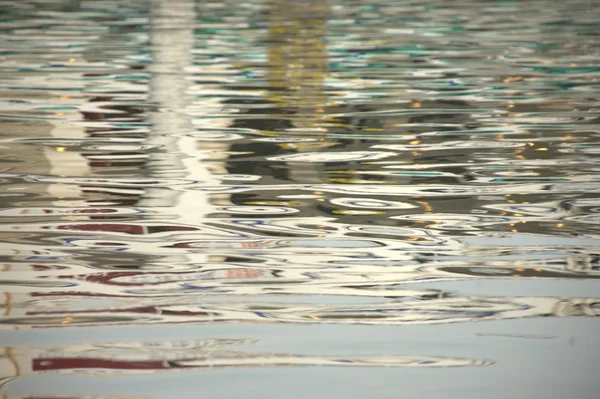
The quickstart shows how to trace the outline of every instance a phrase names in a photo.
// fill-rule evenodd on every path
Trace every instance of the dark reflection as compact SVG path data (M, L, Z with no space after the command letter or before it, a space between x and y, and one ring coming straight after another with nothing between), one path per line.
M264 68L266 72L266 96L255 100L240 99L223 100L224 104L240 107L243 111L242 115L234 120L231 126L236 128L255 129L273 132L273 136L279 136L280 132L293 131L311 133L325 131L322 127L327 98L324 90L325 78L327 74L326 20L328 13L328 7L324 0L313 0L306 2L297 2L291 3L275 1L270 1L265 4L264 14L268 24L268 32L265 44L267 48L268 58ZM271 178L275 181L306 181L302 176L316 173L312 169L305 171L301 165L288 166L275 164L267 159L270 156L296 153L303 148L326 149L332 144L320 142L297 143L284 141L235 143L229 148L232 152L242 154L229 157L227 164L227 171L232 174L252 174L262 176L266 184ZM239 203L234 196L233 203Z

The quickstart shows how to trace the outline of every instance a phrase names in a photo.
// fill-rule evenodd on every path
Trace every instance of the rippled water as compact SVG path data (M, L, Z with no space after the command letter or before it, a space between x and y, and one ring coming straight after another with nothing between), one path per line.
M333 0L241 2L232 0L120 1L0 1L0 177L3 187L0 194L0 385L5 398L326 398L471 398L598 398L600 286L600 78L599 5L593 1L413 1Z

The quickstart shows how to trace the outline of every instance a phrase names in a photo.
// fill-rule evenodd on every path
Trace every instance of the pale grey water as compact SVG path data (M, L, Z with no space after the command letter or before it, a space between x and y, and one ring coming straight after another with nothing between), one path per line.
M306 1L47 1L0 1L0 350L1 399L84 398L400 398L598 398L600 283L600 54L599 3L591 1Z

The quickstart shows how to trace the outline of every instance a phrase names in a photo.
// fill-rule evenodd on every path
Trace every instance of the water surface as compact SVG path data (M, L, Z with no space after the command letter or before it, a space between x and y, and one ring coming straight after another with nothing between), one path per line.
M443 398L597 398L600 297L600 78L599 6L592 1L409 1L333 0L240 2L236 1L151 0L109 1L0 1L0 241L0 389L6 398L292 398L390 398L405 397Z

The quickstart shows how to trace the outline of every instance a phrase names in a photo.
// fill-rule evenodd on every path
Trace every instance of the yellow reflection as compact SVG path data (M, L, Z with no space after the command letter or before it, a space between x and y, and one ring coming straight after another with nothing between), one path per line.
M514 77L508 77L504 79L503 80L504 83L516 82L524 80L525 79L521 76L516 76Z
M433 208L432 207L428 202L424 201L414 201L425 208L425 213L429 213L431 212Z
M378 183L381 184L386 182L382 180L366 180L355 178L329 178L325 180L329 182L344 183L352 184L361 183L367 183L376 184Z
M64 152L66 151L66 147L57 147L56 150L58 152Z
M10 314L12 307L12 294L10 293L5 292L4 295L5 298L4 303L4 309L3 316L7 316Z
M381 128L377 128L371 127L369 128L363 128L362 131L367 132L380 132L385 130Z
M289 149L308 150L315 150L332 147L340 144L339 143L333 142L309 142L305 143L284 143L278 144L278 147L285 149Z
M261 129L261 134L265 136L272 137L277 137L281 134L279 133L274 131L262 130Z
M8 346L4 348L4 356L11 364L14 370L14 376L17 377L21 375L21 369L19 365L19 364L14 357L13 350L13 348ZM0 386L2 385L4 384L0 384ZM3 378L1 379L4 379L4 375Z
M323 114L326 107L326 97L323 90L323 85L327 70L326 34L327 22L325 17L328 7L325 0L319 0L288 2L273 0L268 5L270 18L268 32L268 55L269 67L267 76L271 89L269 93L270 100L284 107L295 109L297 113L294 118L293 122L296 127L305 128L317 128L323 119Z

